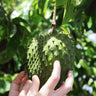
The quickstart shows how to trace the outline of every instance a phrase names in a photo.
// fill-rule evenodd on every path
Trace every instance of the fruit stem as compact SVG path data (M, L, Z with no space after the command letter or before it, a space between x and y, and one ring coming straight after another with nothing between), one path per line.
M54 11L53 15L52 28L52 34L55 33L56 33L56 6L54 6Z

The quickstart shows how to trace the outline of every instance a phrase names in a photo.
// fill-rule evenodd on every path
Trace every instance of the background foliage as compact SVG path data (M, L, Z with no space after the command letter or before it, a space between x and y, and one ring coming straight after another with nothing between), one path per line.
M52 22L52 18L54 3L55 0L0 0L0 96L7 96L12 80L14 79L18 72L22 71L24 69L24 65L27 64L26 54L27 50L28 47L33 37L35 37L39 35L40 34L51 32L52 26L51 27ZM74 72L75 81L74 82L74 86L72 90L68 95L69 96L96 96L96 0L56 0L57 12L56 20L57 24L57 26L56 30L59 31L63 30L67 33L70 33L76 47L76 60L74 63L75 65L73 70Z

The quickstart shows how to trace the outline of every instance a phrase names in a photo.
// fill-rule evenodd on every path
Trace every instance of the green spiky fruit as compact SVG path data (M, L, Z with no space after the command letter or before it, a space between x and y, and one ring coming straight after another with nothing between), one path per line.
M74 48L70 38L66 35L65 36L64 32L60 32L52 34L41 35L38 37L33 39L32 42L29 47L27 54L28 64L28 73L31 78L34 74L35 74L39 76L40 80L40 85L42 86L48 79L51 74L53 68L53 64L55 60L59 60L61 65L61 77L60 81L63 81L66 74L69 70L73 68L74 58L75 58L74 53Z

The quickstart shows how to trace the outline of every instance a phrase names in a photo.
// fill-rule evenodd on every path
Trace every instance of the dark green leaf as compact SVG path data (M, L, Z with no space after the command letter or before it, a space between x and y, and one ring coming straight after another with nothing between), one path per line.
M65 5L66 6L68 0L56 0L56 6L62 6L60 5L64 6Z

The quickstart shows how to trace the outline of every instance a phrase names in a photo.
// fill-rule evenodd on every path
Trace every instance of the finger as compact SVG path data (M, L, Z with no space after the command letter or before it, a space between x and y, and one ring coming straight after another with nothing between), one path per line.
M40 81L37 75L34 75L32 78L32 83L31 88L30 88L28 93L27 96L35 96L37 93L39 89L40 83Z
M19 86L20 83L22 79L25 75L25 72L23 71L21 72L20 72L12 82L9 94L9 96L15 96L13 93L18 94ZM14 95L12 95L12 94L13 94Z
M47 92L49 89L49 93L51 89L52 91L56 86L60 78L60 71L61 73L60 62L59 61L55 61L54 63L54 67L52 73L50 77L43 87L42 86L41 90L45 90L46 88Z
M20 72L12 82L11 87L12 90L18 90L19 88L19 84L21 83L22 77L23 79L26 73L23 71L21 72Z
M20 93L18 96L26 96L26 95L28 92L32 84L32 81L31 80L27 80L25 84Z
M22 79L21 84L19 90L20 92L28 79L28 75L26 74L24 78Z
M8 96L18 96L19 92L14 90L10 91Z
M72 71L69 71L68 76L65 82L60 88L55 91L57 92L54 92L55 96L62 96L67 94L72 88L74 80L73 73Z
M22 78L27 74L23 71L19 73L13 81L12 84L15 83L16 84L20 84L22 79Z

